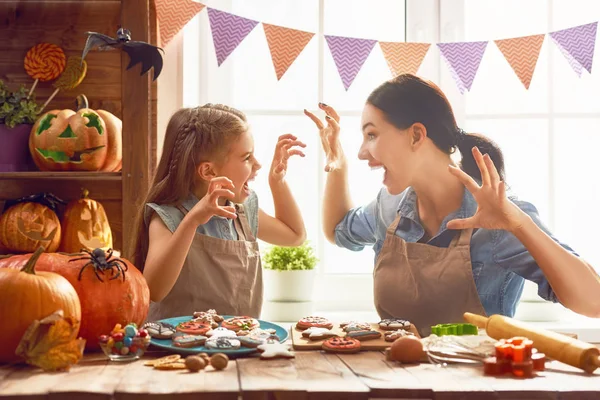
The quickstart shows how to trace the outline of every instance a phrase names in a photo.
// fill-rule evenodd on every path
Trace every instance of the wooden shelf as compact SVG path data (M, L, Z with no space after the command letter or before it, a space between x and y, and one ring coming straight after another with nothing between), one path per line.
M62 180L80 180L103 181L120 181L122 178L121 172L96 172L80 171L58 172L54 171L50 172L46 171L32 171L30 172L0 172L0 180L35 180L39 179Z

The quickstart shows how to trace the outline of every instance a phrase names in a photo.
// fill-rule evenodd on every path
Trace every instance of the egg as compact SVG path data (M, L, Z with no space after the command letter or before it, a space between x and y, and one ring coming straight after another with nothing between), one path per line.
M393 361L399 361L403 363L416 363L423 359L425 355L422 343L420 339L414 336L405 336L399 338L393 342L389 352L389 359Z

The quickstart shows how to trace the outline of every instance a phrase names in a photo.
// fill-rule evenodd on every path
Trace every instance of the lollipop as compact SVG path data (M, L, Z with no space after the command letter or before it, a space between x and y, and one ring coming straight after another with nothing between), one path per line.
M59 46L48 43L39 43L31 48L27 53L24 62L24 66L25 70L30 77L35 80L33 85L27 97L28 99L33 92L39 80L43 82L53 80L59 77L65 68L66 58L65 54Z
M60 90L73 89L79 85L85 77L87 70L87 63L80 57L72 56L68 58L66 67L64 71L54 83L53 85L56 89L44 104L39 112L41 112Z

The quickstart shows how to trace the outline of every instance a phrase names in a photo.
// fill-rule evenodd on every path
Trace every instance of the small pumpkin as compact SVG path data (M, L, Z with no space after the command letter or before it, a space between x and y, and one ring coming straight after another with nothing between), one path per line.
M75 289L80 298L82 318L79 335L86 340L86 350L99 350L98 337L111 331L117 322L123 326L133 322L140 326L145 320L148 312L150 299L149 289L145 279L140 271L127 260L123 258L119 259L96 248L93 252L79 254L45 253L41 255L36 267L38 271L46 271L58 273L68 280ZM31 255L14 255L0 259L0 271L4 268L21 269ZM105 268L100 257L93 257L101 252L107 262L119 260L116 264L112 264ZM117 275L118 267L122 270L126 269L126 273Z
M42 115L36 122L31 131L29 139L29 147L33 160L40 170L47 171L81 170L86 171L104 171L111 172L120 170L122 163L122 121L112 114L104 110L90 110L87 98L81 94L77 99L77 110L51 110Z
M83 249L91 251L96 248L100 248L106 251L113 247L113 243L112 232L104 209L101 203L89 198L89 191L83 188L81 199L70 201L65 210L62 222L62 226L63 234L61 240L60 251L68 253L75 253Z
M33 252L40 246L45 247L48 252L56 251L59 247L61 235L61 227L59 218L53 210L45 205L33 202L22 202L9 207L0 217L0 240L5 247L11 251L16 252Z
M0 316L2 316L2 327L0 331L0 362L12 362L18 360L15 351L24 333L32 322L44 318L58 310L63 310L65 316L72 316L77 322L77 330L81 319L81 308L78 296L74 288L67 279L56 273L36 271L36 267L43 252L43 247L39 247L35 253L23 256L23 262L20 269L0 269Z

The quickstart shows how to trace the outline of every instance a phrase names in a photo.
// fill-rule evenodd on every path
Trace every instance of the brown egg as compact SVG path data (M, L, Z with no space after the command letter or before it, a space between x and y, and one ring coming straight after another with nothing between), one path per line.
M418 362L425 356L423 346L419 338L412 336L404 336L406 337L401 337L394 341L390 349L389 355L389 359L395 361L399 361L403 363L413 363Z

